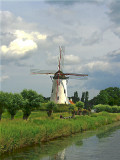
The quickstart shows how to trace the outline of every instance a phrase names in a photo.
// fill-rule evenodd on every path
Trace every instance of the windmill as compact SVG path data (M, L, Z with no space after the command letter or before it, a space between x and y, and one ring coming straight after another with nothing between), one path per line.
M58 61L58 69L57 73L56 71L48 71L36 69L32 69L31 72L33 74L41 74L52 75L50 76L52 80L52 89L51 96L50 100L56 102L54 103L63 104L68 104L69 102L68 98L67 97L67 85L68 79L73 78L78 79L83 78L89 75L85 74L71 73L64 73L63 71L64 59L64 55L65 51L64 47L60 46L62 47L59 47L60 55Z

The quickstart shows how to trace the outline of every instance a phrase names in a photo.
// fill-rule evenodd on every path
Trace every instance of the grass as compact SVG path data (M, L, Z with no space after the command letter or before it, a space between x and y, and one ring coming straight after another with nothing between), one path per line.
M16 115L14 120L11 121L9 116L8 113L4 113L2 119L0 123L0 154L7 152L13 151L20 148L31 145L39 143L60 137L67 136L75 133L84 131L86 130L95 129L103 125L110 124L113 122L120 120L120 114L118 113L108 113L104 112L100 113L95 113L89 116L78 116L77 115L75 119L61 119L59 118L61 113L54 113L52 117L50 119L47 115L46 112L38 111L33 111L31 115L27 121L22 120L22 113L20 110ZM65 112L61 114L66 117L66 116L70 116L70 114Z

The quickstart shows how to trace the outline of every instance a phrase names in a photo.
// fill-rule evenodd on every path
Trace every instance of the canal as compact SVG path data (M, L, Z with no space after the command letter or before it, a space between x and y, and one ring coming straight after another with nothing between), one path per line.
M52 141L43 144L30 147L19 150L14 153L7 154L1 157L0 158L2 160L120 160L120 122L117 122L111 125L105 126L93 131L88 131L81 133L76 134L71 136L62 138Z

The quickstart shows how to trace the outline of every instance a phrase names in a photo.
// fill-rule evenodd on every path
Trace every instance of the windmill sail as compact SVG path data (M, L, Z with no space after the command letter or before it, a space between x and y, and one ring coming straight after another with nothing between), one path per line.
M74 76L79 76L84 77L89 75L87 74L83 74L71 73L63 73L63 75Z
M59 47L60 56L59 54L58 65L58 69L57 71L53 70L43 70L35 69L31 69L31 73L34 74L41 74L52 75L49 77L51 77L53 85L52 84L52 89L51 96L50 100L55 102L56 103L63 104L67 103L66 104L70 103L68 102L67 93L67 83L68 79L76 79L80 80L84 79L88 76L87 74L71 73L65 73L63 72L64 62L65 48L62 46Z
M64 62L65 49L62 45L60 48L59 46L60 55L59 59L58 68L59 71L63 71L64 63Z
M30 70L31 74L48 74L46 75L50 74L54 75L56 71L54 70L42 70L36 69L32 69Z

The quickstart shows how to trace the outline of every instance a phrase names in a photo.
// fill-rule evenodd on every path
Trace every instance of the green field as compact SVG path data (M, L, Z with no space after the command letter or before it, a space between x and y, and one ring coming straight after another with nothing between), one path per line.
M16 115L14 120L10 120L10 115L6 112L2 115L2 119L0 123L0 154L7 152L13 151L20 148L31 145L43 142L44 141L48 141L52 139L54 139L58 137L67 136L75 133L82 132L86 130L95 129L103 125L111 124L112 123L120 120L120 113L110 113L104 112L91 114L90 116L86 115L87 116L83 116L75 115L77 116L73 119L61 119L59 118L61 113L54 113L50 118L48 117L46 112L44 111L36 111L32 112L32 113L27 121L22 119L22 115L23 116L21 111L19 111ZM70 116L72 115L69 113L65 113L65 112L61 114L65 117Z

